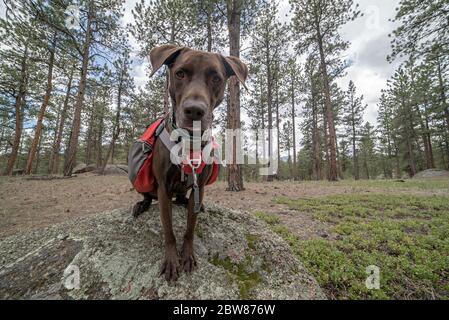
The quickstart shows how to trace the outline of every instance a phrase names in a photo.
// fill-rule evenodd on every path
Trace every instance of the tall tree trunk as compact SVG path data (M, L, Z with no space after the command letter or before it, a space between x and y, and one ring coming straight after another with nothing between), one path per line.
M70 72L65 96L63 106L60 117L56 141L53 148L52 153L53 154L51 163L49 171L50 174L53 174L59 171L60 156L60 152L63 134L68 113L69 104L72 87L73 76L77 64L74 64Z
M449 141L448 136L446 133L444 136L444 141L445 145L446 155L448 155L445 168L447 169L445 170L449 170Z
M166 72L166 76L164 90L164 114L168 114L170 110L169 105L169 98L170 100L169 93L169 72L167 67L165 67ZM175 38L175 33L176 21L174 17L172 17L170 28L170 42L171 44L175 44L176 36Z
M212 9L213 3L210 1L208 1L207 7L208 5L207 12L207 51L210 52L212 51L212 40L213 42L212 35L212 13L213 7Z
M18 154L20 157L23 153L23 147L24 141L23 137L20 141L19 149ZM16 163L15 167L18 171L21 166L20 161L21 163L21 158L18 158L16 162Z
M95 147L96 151L96 166L100 169L103 163L102 150L103 133L104 127L104 109L106 101L104 100L101 106L101 111L98 118L98 126L96 134L96 143Z
M62 108L60 105L57 111L57 117L55 123L55 127L53 133L52 149L50 151L48 165L48 173L51 174L52 167L54 155L54 148L56 143L58 130L58 127L60 120Z
M38 173L40 162L41 157L41 153L42 137L39 140L39 144L37 148L36 155L36 161L35 166L32 172L35 174Z
M408 135L406 138L406 142L408 155L410 170L410 176L413 177L416 173L416 168L413 150L411 139L410 139Z
M27 65L28 55L28 43L25 44L24 52L21 63L21 68L20 85L18 95L16 96L15 107L15 133L10 156L5 170L3 175L12 175L16 161L20 146L21 139L23 127L23 114L28 83Z
M434 159L432 143L429 125L429 120L428 115L426 109L425 111L425 116L424 114L425 122L425 131L426 129L425 136L426 140L427 138L428 152L428 161L430 168L435 168L435 163Z
M408 110L407 117L409 121L409 125L406 129L406 143L409 157L410 173L412 177L416 174L417 170L416 169L416 163L415 156L413 150L413 137L417 137L414 133L414 126L411 111L413 110ZM403 100L403 106L406 106L405 102Z
M76 163L76 159L78 144L81 122L81 113L84 103L84 99L87 80L89 60L90 56L90 47L92 39L91 30L92 19L93 19L92 7L90 5L87 21L86 33L85 38L83 50L82 65L82 69L80 79L79 88L75 105L75 110L67 156L65 163L64 176L71 176L74 167Z
M269 168L268 174L265 181L273 181L273 174L274 174L271 170L272 166L273 154L273 137L272 133L273 125L273 105L272 107L273 100L272 87L273 83L271 66L270 49L270 45L268 41L265 43L265 47L266 53L265 62L267 70L267 102L268 124L268 148ZM266 30L267 34L270 31Z
M291 113L292 119L292 132L293 156L293 167L292 176L296 181L297 177L297 171L298 173L297 166L297 161L296 156L297 158L296 147L296 129L295 118L296 114L295 107L295 95L294 84L295 86L294 79L294 70L292 73L291 85L292 105Z
M93 142L95 138L94 139L95 129L94 130L95 122L95 115L94 115L96 108L96 103L95 98L93 98L92 103L92 111L90 114L88 127L86 141L86 152L85 163L87 164L91 164L92 162L92 154L94 153L92 150L94 146Z
M329 141L328 128L328 124L326 110L324 110L323 115L323 124L324 136L325 156L325 162L327 166L326 175L326 179L330 180L330 158L328 142Z
M315 180L321 180L321 144L319 132L318 121L318 113L316 101L316 94L314 85L313 80L311 76L311 92L312 98L311 102L312 108L312 138L313 160L313 168L312 166L313 178Z
M336 152L336 133L334 123L334 117L332 104L331 99L330 87L329 78L327 71L322 37L319 25L317 22L317 39L320 57L320 62L322 75L323 79L325 100L326 113L328 129L328 139L327 144L328 146L330 159L329 160L329 175L328 179L331 181L337 181L338 179L337 159Z
M352 124L352 138L353 158L354 178L355 180L359 180L360 176L359 175L359 168L357 152L356 145L356 138L355 119L354 109L353 106L354 106L352 102L351 101L352 107L351 114L352 120L351 118Z
M400 158L399 153L399 147L396 140L394 138L393 142L395 150L395 160L396 174L396 178L399 179L401 178Z
M280 127L279 108L279 90L277 76L276 77L276 119L277 143L277 160L279 164L281 160L280 151L280 130L279 125ZM278 169L277 176L279 173L279 167Z
M227 0L227 16L229 36L230 54L231 56L240 57L240 38L241 16L241 0ZM233 130L240 129L240 86L238 80L233 76L229 81L229 92L228 115L228 128ZM236 163L236 156L237 154L235 136L232 151L232 158L233 162L227 166L227 176L228 184L227 191L240 191L244 190L241 166Z
M389 179L393 178L392 152L391 135L391 131L389 126L387 123L387 129L386 127L387 135L387 152L388 160L387 169L387 173L386 177L391 178Z
M123 86L123 74L122 72L119 84L117 99L117 109L113 131L112 139L109 147L104 161L101 170L101 174L104 174L105 169L107 165L108 161L110 157L113 158L113 152L115 145L116 141L118 138L120 134L120 121L121 109L121 105Z
M0 149L4 140L5 135L5 131L6 125L8 121L7 117L7 113L4 111L2 115L1 131L0 138Z
M52 84L54 64L57 39L57 34L55 31L52 42L52 46L50 49L49 63L45 95L39 112L37 121L36 125L35 134L31 146L26 166L24 173L29 176L32 170L32 166L37 149L40 144L40 141L42 133L43 121L45 114L45 112L50 100L53 86Z
M340 155L338 145L338 140L336 140L337 145L336 146L336 151L338 162L337 161L338 167L338 177L341 179L343 179L343 175L342 162L340 159Z
M290 137L287 137L287 145L288 155L288 159L289 173L291 178L293 178L293 172L292 161L291 154Z

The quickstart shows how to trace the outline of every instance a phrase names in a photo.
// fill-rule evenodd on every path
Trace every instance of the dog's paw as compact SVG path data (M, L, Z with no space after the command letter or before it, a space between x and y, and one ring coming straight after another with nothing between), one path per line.
M166 256L161 266L159 275L161 276L164 275L166 280L166 281L170 282L171 281L175 281L178 279L180 271L180 267L178 255L175 253L166 254Z
M189 273L193 272L197 265L197 264L193 248L189 248L189 246L183 246L183 247L181 255L181 266L183 270L187 273Z
M151 201L145 200L138 202L134 205L132 212L133 217L136 218L139 216L147 210L148 210L151 204Z

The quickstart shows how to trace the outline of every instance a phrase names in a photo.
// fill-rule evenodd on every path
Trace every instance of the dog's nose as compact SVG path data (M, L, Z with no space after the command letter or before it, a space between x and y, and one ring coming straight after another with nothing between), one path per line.
M205 103L196 101L186 101L184 104L184 113L187 119L194 121L196 121L201 120L204 116L206 112L207 107L206 107Z

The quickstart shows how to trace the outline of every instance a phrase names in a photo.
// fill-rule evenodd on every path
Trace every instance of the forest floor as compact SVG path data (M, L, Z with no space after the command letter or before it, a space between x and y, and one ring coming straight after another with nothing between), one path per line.
M305 182L277 181L270 183L246 183L244 191L238 193L226 192L226 183L219 182L207 188L205 201L237 210L247 211L266 221L271 228L285 239L317 280L331 299L366 298L426 298L430 299L449 298L449 185L449 179L431 179L396 181L375 181ZM126 176L100 176L92 174L82 174L70 179L40 180L28 180L22 177L0 177L0 238L24 231L47 226L77 217L132 205L141 198L131 187ZM370 290L365 287L366 269L370 264L380 267L380 290Z

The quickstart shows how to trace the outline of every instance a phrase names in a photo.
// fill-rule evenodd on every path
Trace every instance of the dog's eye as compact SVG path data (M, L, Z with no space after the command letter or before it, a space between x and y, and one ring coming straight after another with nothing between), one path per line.
M217 84L221 82L221 78L218 76L214 76L212 79L213 83Z
M175 74L178 79L182 79L186 76L185 75L184 71L180 70L178 70Z

